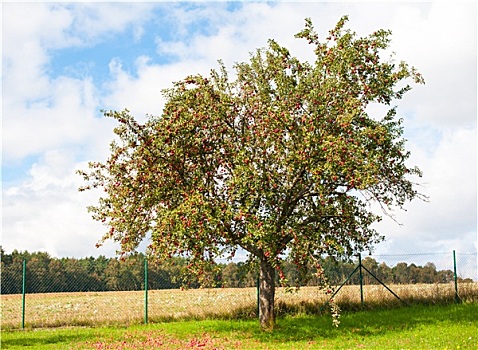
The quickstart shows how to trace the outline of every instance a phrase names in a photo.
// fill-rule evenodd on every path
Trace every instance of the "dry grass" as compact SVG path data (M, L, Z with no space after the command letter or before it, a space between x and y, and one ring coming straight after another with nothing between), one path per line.
M26 298L25 319L26 327L32 328L41 327L109 325L126 325L143 322L144 316L144 291L129 292L50 293L46 294L28 294ZM221 289L169 290L159 290L149 291L148 306L149 321L179 319L199 319L215 317L223 318L254 317L256 311L257 293L255 288L227 288ZM286 313L316 313L322 310L328 297L317 287L304 287L297 291L289 292L279 287L276 292L276 303L279 315ZM450 284L434 284L430 285L394 285L389 287L406 303L425 303L429 304L450 303L454 301L454 286ZM2 329L20 328L22 319L21 295L1 295L1 311ZM392 307L402 303L381 285L366 285L364 289L365 308ZM359 286L344 286L336 296L335 300L342 310L361 309L360 292ZM465 301L478 302L478 283L460 284L459 291L460 297Z
M141 318L144 302L141 296L142 292L92 292L88 293L61 293L27 294L25 306L25 322L27 327L50 327L72 325L79 325L106 324L110 322L128 324ZM6 295L1 297L2 303L2 328L16 328L21 326L21 295Z
M98 292L26 294L25 321L26 327L46 327L104 325L117 324L128 325L142 322L144 318L144 308L145 304L144 291L130 291L126 292ZM148 317L150 321L161 320L218 317L237 317L247 310L254 315L256 295L255 287L243 289L205 289L183 290L154 290L148 292ZM2 329L21 328L22 316L22 300L21 295L1 295L1 302L2 306L1 311Z
M453 284L412 284L408 285L392 285L388 286L400 299L398 299L389 291L384 287L380 285L367 285L363 286L364 305L361 304L360 286L356 285L348 285L343 287L336 295L333 300L339 305L342 310L351 310L385 308L389 308L407 304L447 304L455 302L455 290ZM278 289L276 296L276 303L280 313L306 313L313 314L328 310L323 307L329 297L325 295L323 291L313 287L303 287L297 293L293 292L288 292L284 289ZM468 283L459 285L459 295L462 301L467 302L478 302L478 283Z

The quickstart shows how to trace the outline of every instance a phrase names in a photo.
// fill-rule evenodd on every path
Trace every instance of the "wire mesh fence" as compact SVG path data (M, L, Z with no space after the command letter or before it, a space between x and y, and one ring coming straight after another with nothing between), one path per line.
M219 263L211 287L201 288L197 279L187 274L186 261L178 258L175 264L166 266L147 261L143 254L132 255L123 261L115 258L60 259L52 258L46 253L20 253L15 251L11 254L2 253L1 270L1 311L2 329L82 325L125 324L175 319L220 317L224 318L253 317L257 315L257 273L242 262ZM478 262L476 253L449 253L380 255L360 258L347 262L336 262L331 258L324 258L323 265L332 289L338 293L333 298L342 309L354 309L378 306L391 306L403 303L422 302L428 304L478 301ZM320 312L331 297L318 284L312 272L299 289L278 286L276 293L277 313ZM292 265L285 264L284 272L290 284L294 285L297 279L297 272Z

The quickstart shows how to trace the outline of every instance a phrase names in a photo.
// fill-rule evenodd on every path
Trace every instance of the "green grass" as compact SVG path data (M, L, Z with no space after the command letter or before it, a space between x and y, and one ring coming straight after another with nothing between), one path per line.
M212 320L171 322L123 327L82 328L78 327L19 331L2 331L2 349L16 349L28 347L30 349L270 349L354 349L358 348L377 349L478 349L478 303L471 304L428 306L419 305L385 310L372 310L342 313L340 328L335 328L332 324L330 316L299 316L278 318L275 332L268 333L259 331L258 320Z

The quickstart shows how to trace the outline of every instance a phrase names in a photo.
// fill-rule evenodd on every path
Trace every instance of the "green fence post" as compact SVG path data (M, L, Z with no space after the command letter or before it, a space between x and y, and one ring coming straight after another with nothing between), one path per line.
M147 324L148 322L148 263L147 258L145 258L144 263L144 286L145 292L144 296L145 300L144 303L144 323Z
M360 287L361 303L362 308L364 304L363 286L363 279L362 266L361 253L358 254L359 262L359 277Z
M23 262L22 275L22 329L26 328L25 327L25 304L26 284L26 261L24 258Z
M460 299L458 293L457 269L456 264L456 257L455 250L453 250L453 254L454 270L454 276L455 294L455 303L460 303Z

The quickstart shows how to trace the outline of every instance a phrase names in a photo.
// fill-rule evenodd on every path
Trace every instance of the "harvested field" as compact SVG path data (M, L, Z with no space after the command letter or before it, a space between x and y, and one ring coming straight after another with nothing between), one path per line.
M143 322L145 305L144 291L132 291L130 292L99 292L27 294L25 308L25 326L29 328L72 326L127 325ZM148 292L148 318L151 322L163 320L219 318L247 318L256 317L257 293L256 288L224 288L222 289L154 290ZM295 313L304 313L311 314L321 312L328 298L318 287L302 287L299 291L276 288L276 303L278 314ZM410 285L395 285L389 286L405 303L441 304L454 302L455 290L452 284ZM20 328L22 321L22 295L1 295L1 309L2 329ZM364 308L385 308L397 306L402 303L381 285L365 285L364 290ZM356 310L361 308L360 286L344 286L334 299L343 310ZM460 284L459 291L460 297L465 301L478 301L478 283Z

